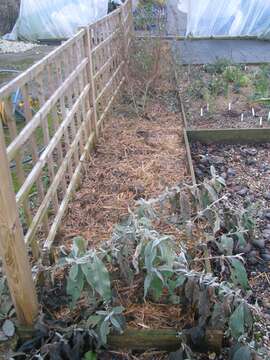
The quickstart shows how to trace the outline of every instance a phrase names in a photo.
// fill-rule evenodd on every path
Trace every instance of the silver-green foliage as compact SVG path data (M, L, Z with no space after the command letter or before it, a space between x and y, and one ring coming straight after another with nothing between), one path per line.
M88 290L89 295L92 290L92 295L98 294L103 301L107 303L111 298L111 286L109 274L107 268L94 250L87 251L86 246L86 241L81 237L76 237L73 241L73 247L70 256L65 259L71 266L67 282L67 294L71 296L72 302L72 306L74 306L80 297L84 289Z

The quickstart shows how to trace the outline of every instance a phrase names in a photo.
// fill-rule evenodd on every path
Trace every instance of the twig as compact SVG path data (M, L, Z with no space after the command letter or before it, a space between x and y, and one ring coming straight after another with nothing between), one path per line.
M213 260L217 259L226 260L226 259L228 260L232 258L237 258L237 259L241 258L242 260L242 256L245 254L243 253L239 253L241 254L233 255L224 256L226 255L215 256L202 258L195 258L190 261L193 262L199 262L209 260Z

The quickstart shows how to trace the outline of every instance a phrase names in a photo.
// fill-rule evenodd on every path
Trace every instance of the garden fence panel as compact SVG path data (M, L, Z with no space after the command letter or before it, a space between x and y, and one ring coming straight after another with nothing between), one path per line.
M0 90L0 100L4 103L7 121L1 140L5 145L10 174L1 172L1 177L11 176L13 187L11 191L14 195L25 244L31 246L32 254L35 260L39 259L42 252L48 253L52 245L72 195L80 179L84 165L96 140L114 101L125 80L125 66L132 28L132 1L128 0L119 8L95 23L81 29L75 35ZM0 226L5 226L5 219L0 218Z

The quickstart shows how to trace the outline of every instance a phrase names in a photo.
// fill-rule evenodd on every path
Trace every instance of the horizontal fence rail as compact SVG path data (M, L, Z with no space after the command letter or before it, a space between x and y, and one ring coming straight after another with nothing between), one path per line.
M6 150L0 159L0 191L7 192L14 201L25 244L30 246L33 258L38 260L42 251L48 251L51 247L70 199L80 179L84 164L103 126L105 118L125 79L127 56L131 38L132 24L132 1L128 0L119 8L91 25L81 28L76 35L64 43L0 90L0 101L4 104L6 124L0 132L0 142ZM0 219L0 228L6 227L5 209L2 208ZM10 177L12 188L3 189L3 177ZM0 196L0 206L4 207L8 204ZM1 231L1 243L6 242ZM0 247L1 255L5 256L4 251ZM11 270L6 268L6 272Z

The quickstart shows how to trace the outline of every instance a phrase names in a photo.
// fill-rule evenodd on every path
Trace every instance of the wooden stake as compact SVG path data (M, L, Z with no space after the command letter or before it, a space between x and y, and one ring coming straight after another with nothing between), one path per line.
M38 306L37 299L26 249L24 241L22 227L20 222L14 194L12 182L6 150L2 126L0 123L0 172L1 176L0 187L0 251L3 263L4 270L6 274L9 288L19 322L23 325L32 326L38 314Z

